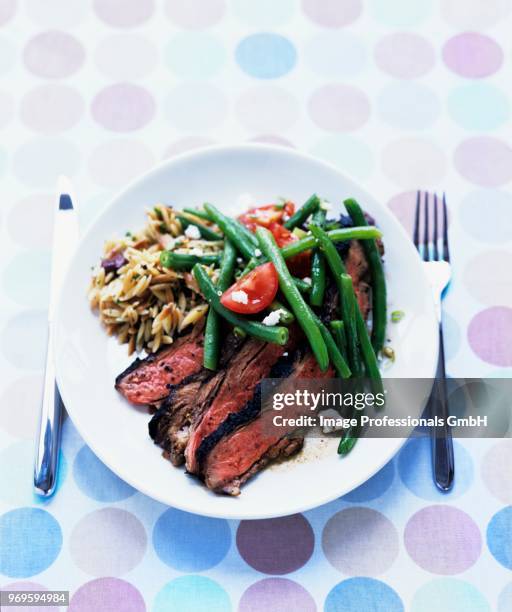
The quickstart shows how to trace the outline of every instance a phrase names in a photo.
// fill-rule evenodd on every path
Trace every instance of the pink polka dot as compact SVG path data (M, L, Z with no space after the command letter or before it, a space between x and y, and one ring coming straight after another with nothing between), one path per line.
M259 612L263 610L285 612L316 612L317 608L311 595L299 584L291 580L283 578L267 578L251 585L243 594L238 608L238 612Z
M296 123L299 117L299 104L297 98L288 91L275 86L262 85L257 87L247 89L236 102L235 113L239 122L249 131L256 134L282 132L286 131Z
M429 140L417 138L404 138L389 143L384 149L382 155L382 166L386 175L396 183L406 189L415 189L419 186L436 188L447 173L447 160L443 149Z
M85 572L94 576L111 575L118 576L128 572L139 564L146 550L147 544L147 538L145 530L139 519L132 514L119 508L108 507L97 510L85 515L75 526L71 533L69 543L70 553L75 565ZM109 546L104 546L107 541Z
M28 70L37 76L45 78L64 78L76 72L83 64L85 57L85 52L81 43L71 35L55 30L51 30L37 35L29 40L24 50L24 61Z
M141 142L135 140L119 139L103 143L94 149L89 160L89 172L94 181L105 188L114 188L122 186L147 170L155 163L155 159L151 151Z
M84 111L84 101L80 94L73 88L66 85L54 84L40 86L30 91L22 98L20 108L21 118L25 125L36 132L45 133L55 133L70 129L80 121Z
M94 0L94 9L99 18L112 27L127 28L137 26L148 20L155 10L154 0Z
M4 92L0 92L0 129L6 126L13 119L15 110L15 103L12 95L8 93Z
M504 306L496 306L484 310L475 315L470 322L468 329L468 340L471 347L475 354L481 359L487 363L497 366L504 367L508 367L512 366L512 309Z
M403 79L412 79L422 76L430 71L433 67L435 63L435 52L430 42L423 37L412 33L405 32L391 34L381 39L375 49L375 60L378 66L385 72L395 77Z
M224 0L209 0L207 3L202 0L188 0L184 2L181 0L166 0L165 9L167 15L172 22L181 27L192 29L201 29L209 27L220 21L225 12L225 4Z
M122 610L122 612L146 612L146 608L143 597L137 589L130 583L120 579L114 578L100 578L83 584L72 596L68 610L70 612L90 612L94 610L100 612L117 612Z
M96 49L94 59L101 72L110 78L122 81L138 79L150 73L158 65L158 51L152 41L142 36L128 33L123 33L110 36L102 40Z
M359 17L362 11L362 4L361 0L302 0L302 8L307 17L316 23L322 26L332 28L338 28L352 23Z
M0 4L0 25L7 23L14 15L17 9L17 0L3 0Z
M217 143L214 140L202 137L186 137L174 142L165 149L163 156L165 159L185 152L204 147L211 146Z
M49 589L42 584L28 581L18 581L2 586L2 591L29 591L27 592L36 591L46 591ZM55 612L60 609L53 606L30 606L24 605L21 609L25 612Z
M495 250L491 251L481 252L467 263L464 273L464 283L467 290L475 299L486 305L493 305L497 304L512 307L512 293L509 279L504 276L503 271L512 269L512 253L505 250Z
M370 115L370 102L362 90L345 85L330 84L317 89L310 98L308 106L311 119L322 129L338 132L353 131L362 126L368 119Z
M496 187L504 184L512 179L512 149L508 143L493 137L485 136L479 136L465 140L459 144L455 151L454 158L454 164L460 174L470 182L487 187Z
M262 135L250 139L251 142L270 144L288 147L295 148L295 146L292 142L287 139L280 136L274 135Z
M415 563L425 570L434 574L451 575L460 573L471 567L480 556L482 545L481 535L478 527L471 517L463 511L453 507L444 505L436 505L424 508L413 515L409 520L405 528L404 537L404 543L408 553Z
M490 75L494 73L501 67L503 60L503 52L500 46L492 39L487 36L473 32L466 32L458 35L448 40L443 47L443 59L448 68L457 74L464 77L471 78L482 78Z
M394 195L389 201L387 205L391 210L403 226L407 233L412 236L414 225L415 214L417 194L417 190L408 190ZM448 223L449 221L449 214L448 212Z
M155 112L155 103L153 98L147 90L137 85L126 83L121 83L106 87L97 94L93 100L91 109L94 119L105 128L117 132L127 132L142 128L152 120Z

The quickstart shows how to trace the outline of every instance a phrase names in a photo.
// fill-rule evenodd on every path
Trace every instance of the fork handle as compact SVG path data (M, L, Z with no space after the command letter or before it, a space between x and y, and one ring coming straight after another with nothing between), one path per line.
M439 323L439 353L435 384L430 399L429 405L431 418L437 417L443 421L443 425L431 427L432 460L434 479L438 488L443 491L448 491L453 487L454 473L454 454L451 428L447 421L449 414L447 397L444 348L442 324Z

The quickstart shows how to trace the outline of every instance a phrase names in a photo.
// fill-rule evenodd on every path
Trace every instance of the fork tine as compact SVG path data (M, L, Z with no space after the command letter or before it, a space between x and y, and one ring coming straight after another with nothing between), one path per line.
M420 251L419 238L420 214L420 197L421 193L418 189L417 193L414 224L413 235L413 241L415 246L418 251Z
M433 245L433 258L435 261L439 260L438 239L438 202L437 193L434 193L434 210L433 235L432 239Z
M446 197L443 191L443 260L450 262L450 257L448 243L448 227L447 212Z
M424 228L423 251L423 260L428 262L429 258L429 195L427 190L424 195Z

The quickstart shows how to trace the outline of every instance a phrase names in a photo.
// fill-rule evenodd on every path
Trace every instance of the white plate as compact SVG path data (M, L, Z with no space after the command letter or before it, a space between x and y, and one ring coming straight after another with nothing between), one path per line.
M97 262L106 239L143 226L145 209L161 202L181 207L198 205L208 200L232 215L246 207L247 193L259 204L273 201L281 195L301 204L314 191L333 202L340 203L347 197L355 197L377 220L384 234L389 298L392 307L408 313L400 324L389 326L397 358L387 375L395 377L433 377L437 354L437 331L431 294L418 257L408 236L386 207L332 167L315 159L287 149L265 145L243 145L206 149L169 160L132 183L103 210L83 238L71 263L60 299L55 331L57 380L68 413L88 445L109 468L138 490L166 504L198 514L228 518L261 518L286 515L315 507L343 495L366 481L394 455L403 443L403 439L362 439L348 457L340 460L333 447L310 439L299 458L264 471L246 484L238 498L216 495L161 457L160 449L153 444L147 433L148 413L129 405L114 389L114 378L132 361L126 355L126 347L107 337L96 316L90 311L86 295L91 266Z

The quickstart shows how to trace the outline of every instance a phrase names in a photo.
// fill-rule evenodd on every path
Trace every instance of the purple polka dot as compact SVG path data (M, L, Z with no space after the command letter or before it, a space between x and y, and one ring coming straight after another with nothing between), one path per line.
M117 132L127 132L142 128L152 120L155 112L155 103L153 98L147 90L139 86L127 83L121 83L106 87L97 94L93 100L91 109L94 119L105 128Z
M309 113L313 121L323 129L338 132L352 131L358 129L368 120L370 113L370 102L362 90L345 85L329 84L318 89L314 92L309 101Z
M89 171L92 177L99 185L109 188L113 188L121 186L147 170L154 164L155 159L152 153L142 142L125 139L117 139L103 143L93 150L89 162Z
M302 8L307 17L314 22L322 26L332 28L338 28L353 23L360 15L362 11L362 4L361 0L343 0L341 3L340 0L302 0Z
M283 146L291 148L295 148L295 146L292 142L287 139L280 136L274 135L262 135L250 139L251 142L253 142Z
M297 122L300 112L298 100L292 93L278 87L265 85L247 89L236 102L235 111L238 121L249 131L256 134L269 133L278 133L288 130Z
M2 586L2 591L26 591L30 592L35 591L48 591L47 587L39 583L28 581L18 581ZM61 609L54 606L33 606L23 605L22 610L25 612L55 612Z
M190 29L201 29L210 27L220 21L225 12L225 0L209 0L207 3L202 0L188 0L184 2L181 0L166 0L165 8L168 18L174 23L179 26Z
M260 612L264 611L293 612L316 612L316 605L312 597L304 587L297 583L291 580L283 578L267 578L251 585L243 594L239 603L238 612Z
M381 39L375 49L375 60L378 66L385 72L395 77L403 79L412 79L422 76L430 71L433 67L435 63L435 53L434 49L429 41L423 37L412 33L405 32L391 34Z
M163 156L165 159L189 151L200 148L211 146L217 144L214 140L202 137L186 137L174 142L165 149Z
M76 524L71 534L69 543L70 553L73 560L77 567L92 576L111 575L118 576L130 571L140 563L147 547L147 538L145 530L139 519L132 514L122 509L106 507L87 514Z
M418 138L405 138L388 143L382 153L382 166L385 174L392 180L404 188L416 189L419 185L425 187L437 187L447 173L447 162L444 149L429 140Z
M94 0L94 9L99 18L112 27L127 28L137 26L148 20L155 10L154 0Z
M327 560L337 569L347 575L370 576L378 575L389 569L396 559L399 549L399 539L396 529L389 519L379 512L369 508L361 507L352 507L337 513L329 519L322 533L322 547Z
M83 46L77 39L67 33L51 30L37 35L28 42L24 50L24 61L28 70L37 76L45 78L65 78L76 72L84 64L85 54Z
M261 572L269 574L285 574L296 570L305 565L313 553L314 545L314 533L307 519L301 513L276 519L242 521L238 528L236 541L239 552L243 559L252 567Z
M493 137L481 136L468 139L460 143L455 151L454 158L454 164L460 174L470 182L487 187L497 187L512 180L512 149L506 142Z
M512 366L512 308L499 306L495 306L482 311L475 315L470 322L468 329L468 340L471 347L475 354L481 359L487 363L502 367L508 367Z
M500 46L492 39L485 35L474 32L462 33L448 40L443 47L443 59L448 68L457 74L464 77L471 78L481 78L486 77L496 72L501 66L503 62L503 52Z
M478 527L471 517L463 511L456 508L444 505L436 505L423 508L410 518L405 528L404 537L405 546L409 555L421 568L434 574L449 575L461 573L474 565L480 555L482 546L482 538Z
M90 612L93 610L99 612L141 612L146 612L146 608L143 597L137 589L130 583L120 579L114 578L101 578L87 582L82 585L72 596L68 610L70 612Z
M22 98L20 110L21 118L25 125L35 132L44 133L56 133L70 129L80 121L84 111L84 102L82 96L73 88L66 85L54 84L47 84L38 87L30 91Z
M3 0L0 4L0 25L2 25L9 21L14 15L17 9L17 0Z

